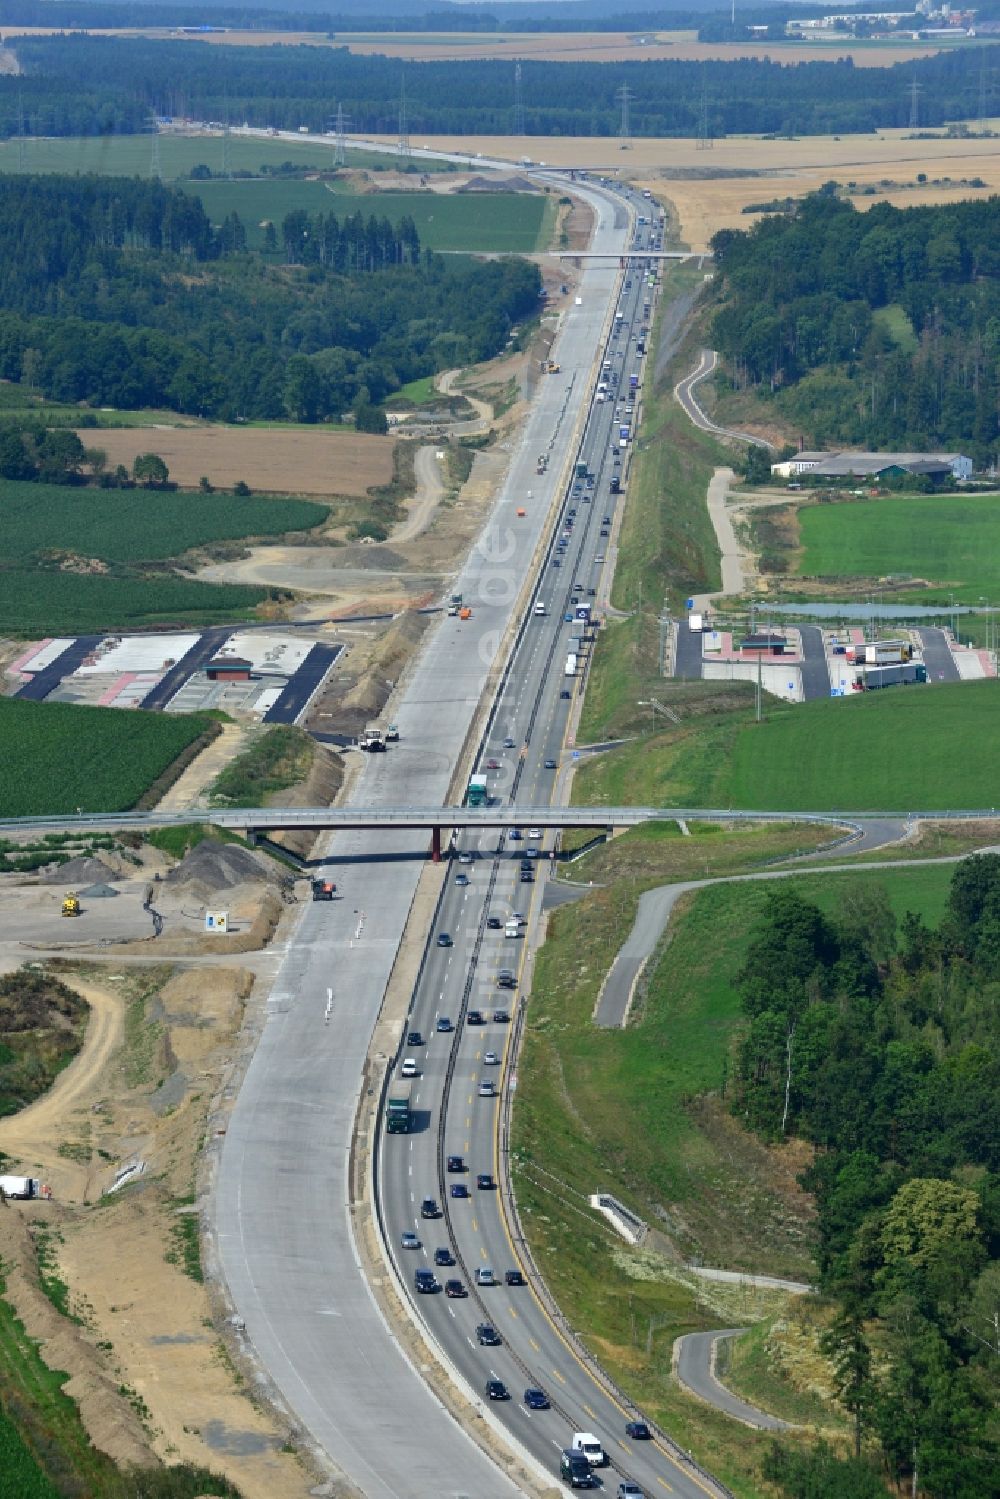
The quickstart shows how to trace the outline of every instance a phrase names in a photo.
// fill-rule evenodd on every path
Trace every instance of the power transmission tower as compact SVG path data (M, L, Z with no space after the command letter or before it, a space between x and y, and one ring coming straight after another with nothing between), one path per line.
M515 137L522 137L525 133L524 108L522 98L522 73L521 62L517 61L515 67L514 92L514 112L513 129Z
M160 142L157 118L154 114L151 118L151 151L150 174L152 179L162 179L162 169L160 153Z
M979 130L982 135L986 135L988 127L987 98L987 78L986 51L984 47L981 57L979 84L978 119Z
M703 86L702 94L699 112L699 118L697 148L699 150L712 149L714 143L710 128L707 98L707 89Z
M631 93L627 83L623 83L618 90L616 96L620 103L621 109L621 115L619 131L620 149L628 149L631 141L630 124L630 105Z
M410 157L411 151L407 114L405 83L405 72L401 79L399 114L399 133L397 150L400 157Z
M23 172L26 167L26 153L25 126L23 104L23 97L19 90L18 99L18 171Z
M916 77L914 77L911 84L910 95L910 105L909 126L910 130L916 130L918 127L918 119L919 115L918 104L918 98L920 90L920 86L917 81Z
M346 128L342 102L338 104L336 120L336 137L334 155L334 166L341 167L346 164Z

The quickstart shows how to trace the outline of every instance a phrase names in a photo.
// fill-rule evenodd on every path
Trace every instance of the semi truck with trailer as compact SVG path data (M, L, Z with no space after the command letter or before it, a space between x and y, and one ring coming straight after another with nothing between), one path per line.
M926 683L927 677L926 668L922 662L899 662L901 663L872 666L866 665L858 667L852 687L853 691L867 691L919 683Z
M408 1133L411 1127L412 1113L411 1103L412 1095L412 1084L407 1080L394 1081L390 1087L387 1099L385 1116L387 1133Z
M577 674L578 659L576 654L568 653L566 660L564 674L567 677L571 677Z
M488 779L485 774L472 774L470 778L467 790L466 802L469 807L484 807L489 804Z
M43 1195L39 1179L21 1176L3 1175L0 1179L0 1189L8 1199L29 1200L38 1198Z

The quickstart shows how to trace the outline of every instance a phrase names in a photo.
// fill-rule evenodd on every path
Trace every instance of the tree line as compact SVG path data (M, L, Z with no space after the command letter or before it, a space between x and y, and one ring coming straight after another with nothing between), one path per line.
M723 302L713 321L713 337L736 383L754 385L817 443L836 442L867 448L960 448L983 462L996 453L1000 428L1000 198L902 210L881 203L862 213L836 196L832 184L801 202L793 213L763 218L748 232L723 230L713 240Z
M25 77L0 78L0 136L85 133L141 128L151 114L246 122L259 127L329 131L338 103L357 132L394 132L398 127L401 65L397 58L353 55L344 47L285 46L226 48L193 42L64 35L13 40ZM653 61L591 63L521 62L522 94L527 134L615 136L620 129L620 87L629 86L631 131L636 135L697 135L705 118L710 133L842 133L908 124L912 81L918 81L921 125L943 125L947 120L977 118L980 107L982 49L962 48L908 63L879 68L855 68L849 59L784 65L764 59L695 62ZM511 134L514 129L514 75L508 61L410 63L405 71L410 132ZM90 125L81 130L81 111L89 112Z
M957 865L943 921L935 931L910 912L898 924L882 885L854 885L831 917L793 892L783 892L767 919L752 933L735 983L745 1019L733 1062L732 1110L765 1139L804 1138L816 1146L814 1162L801 1179L817 1200L820 1285L837 1309L824 1339L841 1403L854 1418L857 1458L877 1451L889 1479L935 1499L977 1499L998 1492L997 1405L1000 1388L1000 1066L996 1048L996 1017L1000 991L1000 856L984 854ZM868 1492L833 1482L796 1492Z
M438 257L422 249L413 222L291 213L273 232L274 254L249 251L237 214L213 229L198 198L160 183L129 179L43 176L0 179L0 376L54 400L130 408L159 406L224 420L280 418L315 421L354 411L360 427L385 427L377 406L402 384L445 368L487 359L504 347L512 326L538 310L539 270L527 261Z

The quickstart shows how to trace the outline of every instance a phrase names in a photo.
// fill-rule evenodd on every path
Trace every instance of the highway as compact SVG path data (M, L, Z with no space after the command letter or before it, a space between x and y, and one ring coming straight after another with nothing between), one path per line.
M348 1157L357 1105L366 1087L368 1048L416 888L419 860L380 861L371 834L357 829L332 836L328 857L353 861L338 877L344 900L305 907L270 995L267 1018L227 1124L217 1164L209 1245L266 1390L285 1404L308 1438L368 1498L462 1494L472 1499L500 1499L518 1488L485 1456L410 1366L371 1296L354 1243ZM545 540L552 498L560 496L579 441L578 423L620 272L597 261L583 270L579 300L563 316L554 349L563 372L542 382L486 529L454 585L474 612L471 620L444 618L430 633L393 711L401 736L399 744L365 762L351 799L359 807L442 806L507 629L522 616L524 583ZM580 185L596 211L594 245L612 250L622 245L628 222L624 206L609 194ZM416 854L426 848L426 833L397 830L393 847ZM537 455L548 453L548 474L535 474Z
M520 829L468 831L456 842L406 1027L420 1033L421 1043L401 1046L389 1095L407 1085L403 1061L419 1075L410 1079L413 1126L408 1134L381 1133L378 1178L387 1241L415 1309L466 1381L485 1401L487 1380L501 1380L512 1398L494 1403L494 1413L557 1482L560 1450L570 1445L574 1431L594 1431L611 1460L600 1476L606 1491L628 1477L650 1494L668 1488L685 1499L721 1491L661 1441L633 1441L626 1436L625 1421L641 1417L611 1393L555 1326L518 1252L502 1199L503 1165L500 1093L511 1085L513 1017L520 1002L527 935L540 902L548 863L543 832L526 822ZM595 594L619 495L610 493L610 479L620 473L619 427L636 401L627 396L629 376L643 369L634 347L649 316L650 291L640 273L626 277L619 306L622 316L605 354L624 400L594 402L579 456L589 475L570 482L561 517L477 760L494 798L510 807L540 808L553 794L578 675L567 675L572 640L582 637L574 606ZM417 1270L462 1281L465 1297L416 1292ZM529 1409L522 1398L527 1387L541 1387L551 1403L548 1410ZM491 1323L502 1339L500 1346L481 1345L476 1327ZM437 1249L449 1250L455 1265L435 1267ZM478 1286L476 1280L487 1268L500 1283ZM498 977L505 968L515 989L498 987ZM504 1283L511 1269L522 1274L525 1284ZM422 1203L433 1198L436 1216L424 1217ZM506 926L515 917L525 918L515 937ZM419 1247L404 1247L403 1234L416 1234ZM598 1190L597 1182L578 1184L584 1192Z

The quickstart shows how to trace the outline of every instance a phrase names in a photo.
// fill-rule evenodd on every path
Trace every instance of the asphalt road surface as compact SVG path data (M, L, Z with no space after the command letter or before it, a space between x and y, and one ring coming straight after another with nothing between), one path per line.
M921 641L928 682L952 682L960 680L960 675L952 653L942 630L937 628L923 628L917 631Z
M716 1348L721 1339L737 1336L745 1329L727 1329L686 1335L678 1339L676 1346L676 1369L679 1382L704 1401L747 1425L765 1430L778 1431L790 1429L790 1424L750 1405L731 1393L716 1377L714 1371Z
M606 1490L626 1476L653 1493L665 1487L686 1499L718 1491L663 1441L637 1442L626 1437L625 1422L636 1414L599 1379L582 1351L566 1339L552 1318L541 1288L532 1283L499 1191L505 1169L501 1092L516 1086L509 1046L525 975L526 935L545 890L551 838L527 823L513 831L469 830L461 835L437 912L407 1025L422 1038L399 1052L394 1088L407 1086L401 1067L408 1059L419 1074L411 1080L415 1128L408 1134L382 1134L378 1179L387 1233L401 1279L409 1286L413 1306L471 1388L484 1397L487 1380L501 1379L512 1398L496 1405L494 1413L555 1483L560 1449L570 1444L574 1431L594 1431L611 1458L602 1477ZM619 496L609 492L625 405L637 403L627 397L620 403L594 401L579 457L589 476L571 482L534 598L526 614L511 669L503 685L478 761L493 797L505 805L539 807L553 797L579 677L575 600L586 603L602 564ZM650 295L641 275L626 276L619 305L622 318L603 355L621 390L642 364L632 350ZM466 1296L416 1292L415 1271L435 1270L441 1287L450 1277L461 1281ZM522 1397L529 1386L544 1389L551 1408L531 1410ZM476 1329L485 1322L496 1327L500 1346L481 1344ZM456 1263L435 1269L435 1250L446 1250ZM523 1274L526 1284L506 1284L509 1270ZM404 1233L417 1235L418 1247L404 1247ZM423 1214L424 1198L434 1199L433 1217ZM461 1157L461 1169L449 1169L448 1156ZM508 935L508 922L518 920L517 935Z
M417 1378L377 1311L355 1253L349 1220L347 1166L351 1132L371 1035L415 890L419 860L380 861L370 833L339 833L329 842L331 863L343 856L358 860L338 877L344 900L306 906L272 991L268 1018L229 1122L219 1165L213 1208L220 1264L248 1341L282 1397L316 1443L370 1499L451 1494L496 1499L515 1490ZM562 318L555 353L563 372L541 382L525 431L483 537L454 585L474 612L470 621L444 617L428 636L394 712L401 742L365 763L352 800L361 805L444 804L462 746L537 547L562 475L578 444L577 420L620 272L615 261L586 263L579 296ZM586 188L597 215L595 246L618 250L622 235L614 230L615 207L608 195ZM426 833L397 834L396 851L426 849ZM548 474L537 477L534 460L541 451L549 454Z
M688 627L688 619L685 617L675 622L676 627L674 676L681 679L700 680L702 675L702 636L700 632L691 631Z
M41 671L34 673L15 695L22 700L43 701L59 684L63 677L70 674L78 668L89 653L94 650L104 637L100 635L78 636L57 658Z
M714 350L704 349L700 352L699 363L694 370L675 385L674 392L676 398L692 422L701 429L716 435L734 438L753 446L758 446L776 452L775 445L762 438L740 431L719 426L713 422L702 409L694 394L697 385L713 374L717 366L718 356Z
M801 682L803 699L807 701L830 696L831 684L821 629L817 626L804 625L799 627L802 646Z
M290 679L277 700L264 716L263 722L288 724L297 722L343 649L342 645L331 646L318 643L312 646L302 663Z

